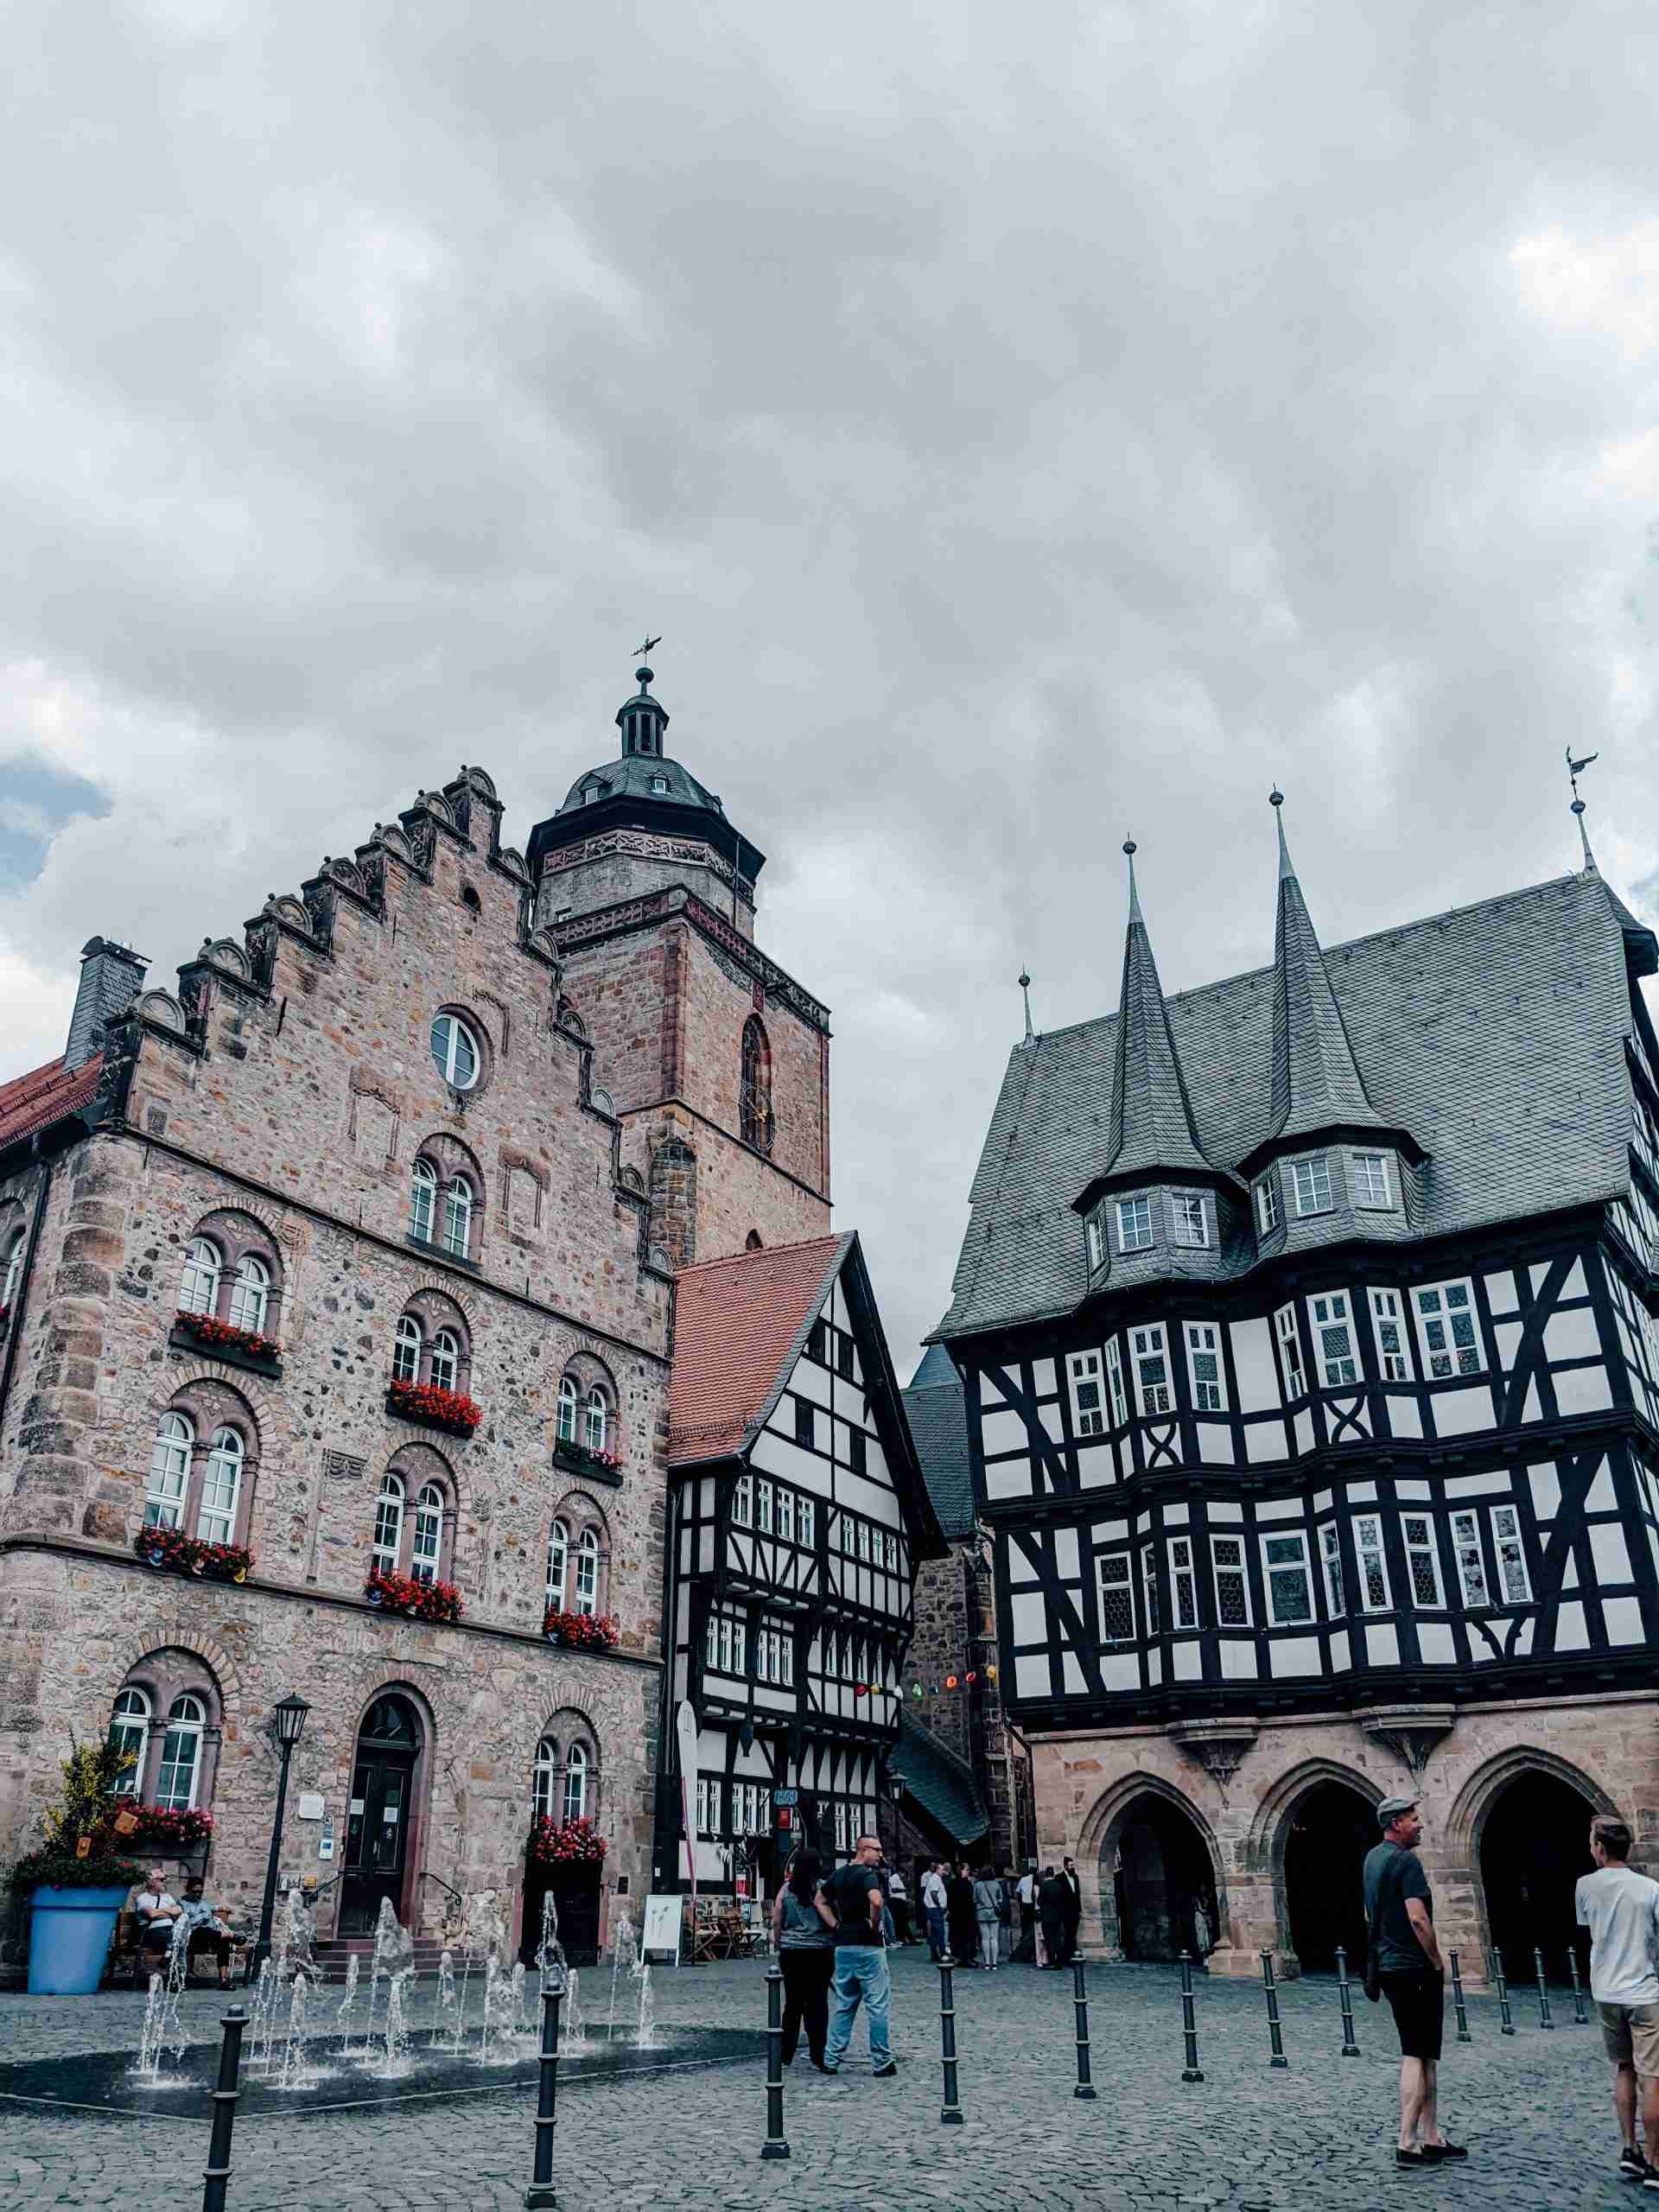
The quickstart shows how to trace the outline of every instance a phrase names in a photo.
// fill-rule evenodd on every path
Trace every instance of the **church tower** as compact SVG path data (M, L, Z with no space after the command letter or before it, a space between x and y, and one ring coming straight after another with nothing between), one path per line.
M591 1096L621 1121L624 1174L651 1194L650 1243L673 1268L822 1235L830 1226L829 1012L755 944L756 886L765 857L728 818L721 798L664 750L669 714L650 691L654 672L642 657L634 692L616 713L621 753L579 775L556 813L534 829L528 849L537 925L552 932L564 968L559 1020L591 1046Z

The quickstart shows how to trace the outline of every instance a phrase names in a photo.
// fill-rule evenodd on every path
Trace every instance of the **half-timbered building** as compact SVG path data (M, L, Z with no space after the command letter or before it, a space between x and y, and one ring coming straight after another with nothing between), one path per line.
M1293 1972L1361 1943L1357 1863L1383 1796L1421 1791L1443 1933L1476 1979L1493 1948L1564 1967L1589 1815L1618 1806L1651 1848L1659 1808L1652 1648L1659 1631L1659 1283L1655 1258L1659 1052L1641 989L1659 948L1586 856L1582 872L1322 951L1280 821L1275 952L1270 967L1165 1000L1133 876L1118 1013L1015 1047L983 1151L950 1306L939 1331L965 1381L975 1493L994 1535L1001 1680L1011 1717L1033 1742L1041 1857L1075 1854L1086 1883L1085 1936L1105 1955L1166 1957L1216 1937L1212 1969L1250 1973L1263 1946Z
M683 1269L677 1277L675 1357L671 1385L669 1559L665 1578L670 1673L658 1822L657 1882L760 1895L774 1886L791 1840L806 1840L828 1857L844 1858L861 1831L874 1832L886 1759L899 1733L899 1678L911 1635L916 1565L945 1548L915 1454L858 1239L851 1233L740 1255ZM696 1770L684 1836L671 1719L683 1700L698 1720Z

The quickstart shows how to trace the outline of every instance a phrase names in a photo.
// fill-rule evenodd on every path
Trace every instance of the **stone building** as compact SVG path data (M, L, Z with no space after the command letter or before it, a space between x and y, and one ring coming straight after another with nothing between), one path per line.
M114 1729L130 1751L141 1854L170 1814L209 1815L214 1891L251 1903L262 1885L277 1767L266 1718L290 1688L313 1707L294 1763L282 1866L321 1882L321 1933L360 1935L385 1897L416 1930L434 1929L448 1891L490 1888L535 1906L549 1877L525 1853L531 1819L594 1822L605 1859L560 1875L567 1925L591 1945L609 1897L648 1878L662 1716L663 1602L674 1269L828 1230L828 1014L753 944L758 851L728 823L719 800L668 756L645 668L618 718L623 753L583 776L520 851L503 842L503 804L483 770L461 771L184 966L175 992L143 988L145 963L102 938L88 943L64 1055L0 1090L0 1862L28 1846L67 1741Z
M1274 958L1264 969L1164 999L1132 874L1119 1012L1015 1046L986 1142L942 1339L964 1380L974 1498L994 1543L1001 1688L1033 1751L1040 1856L1077 1856L1096 1955L1158 1958L1215 1941L1211 1970L1252 1974L1269 1946L1287 1972L1363 1955L1357 1868L1383 1796L1420 1794L1440 1932L1476 1982L1495 1953L1529 1972L1535 1945L1564 1974L1590 1815L1618 1808L1633 1823L1644 1866L1659 1856L1659 1712L1651 1666L1659 1626L1659 1380L1654 1211L1659 1205L1659 1051L1641 988L1659 949L1585 855L1583 872L1322 950L1281 824Z

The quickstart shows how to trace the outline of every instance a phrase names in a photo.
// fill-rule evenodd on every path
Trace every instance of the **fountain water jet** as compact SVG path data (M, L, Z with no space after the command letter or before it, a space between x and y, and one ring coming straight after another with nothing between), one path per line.
M607 2024L607 2041L614 2037L620 1980L625 1956L631 1978L637 1978L638 1966L634 1949L631 1915L626 1906L618 1906L612 1936L612 1971L609 2013Z

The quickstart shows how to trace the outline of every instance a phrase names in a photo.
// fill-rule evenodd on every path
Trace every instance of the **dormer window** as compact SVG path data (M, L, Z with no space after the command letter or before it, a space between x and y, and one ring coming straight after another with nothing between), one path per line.
M1298 1215L1303 1217L1332 1210L1332 1196L1328 1158L1323 1154L1292 1162L1293 1185Z
M662 795L666 794L668 788L667 780L664 776L653 774L651 782L651 789L653 794Z
M1118 1200L1116 1208L1119 1249L1124 1253L1150 1249L1154 1242L1151 1201L1147 1196Z
M1089 1266L1091 1272L1099 1269L1104 1263L1106 1255L1103 1228L1101 1215L1097 1211L1086 1217L1085 1230Z
M586 806L598 800L601 793L601 786L595 784L584 786L582 796L582 804Z
M1380 1153L1356 1153L1351 1155L1354 1202L1357 1207L1367 1210L1392 1210L1393 1203L1386 1154Z
M1206 1249L1210 1243L1205 1202L1201 1193L1177 1192L1172 1195L1171 1205L1174 1243L1178 1246L1191 1249Z

